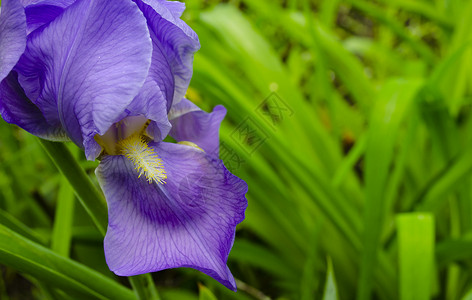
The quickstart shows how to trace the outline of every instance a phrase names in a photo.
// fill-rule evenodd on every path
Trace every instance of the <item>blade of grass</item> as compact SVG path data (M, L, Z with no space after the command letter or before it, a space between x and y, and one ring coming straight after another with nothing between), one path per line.
M424 60L430 64L433 64L437 59L437 57L433 51L428 47L426 43L415 37L408 31L404 27L402 24L398 23L395 19L391 18L385 14L384 10L376 5L364 1L348 0L347 2L353 6L371 16L389 28L399 37L409 44L411 48L419 54Z
M462 299L463 300L472 300L472 289L469 289L467 293L466 293Z
M431 214L417 213L399 214L396 219L398 230L398 247L400 279L400 299L405 300L425 300L430 299L431 293L434 256L434 218Z
M53 286L61 288L90 299L90 297L102 299L135 299L133 292L101 274L78 263L59 255L44 247L32 242L17 234L0 224L0 259L1 263L31 275Z
M138 300L159 300L160 298L154 285L154 284L151 274L145 274L141 275L129 277L129 280L132 286Z
M175 288L173 289L165 289L161 291L162 296L163 300L172 300L176 299L183 300L198 300L198 296L194 293L184 289L180 288Z
M401 145L399 152L396 157L396 162L385 191L385 205L388 221L395 217L390 213L394 211L395 199L400 196L399 192L402 179L404 175L407 164L406 162L410 154L413 151L412 146L414 144L416 136L416 131L419 121L417 117L412 114L405 134L404 141ZM391 237L395 228L394 228L393 220L385 222L391 224L383 234L383 241L389 242L389 237Z
M421 84L421 81L406 81L398 80L389 82L383 87L373 111L367 143L365 159L366 163L365 170L366 192L363 240L363 248L358 286L357 300L370 299L374 279L373 275L380 247L380 237L384 227L385 205L384 196L390 167L393 157L397 133L404 117L410 112L410 108Z
M310 110L299 89L291 84L290 77L274 50L268 42L237 9L229 5L219 5L211 11L201 15L206 27L211 27L221 38L228 52L234 53L233 57L238 58L235 62L250 79L258 94L267 95L270 91L269 87L275 83L277 87L276 92L289 106L297 117L286 117L283 123L277 125L276 132L284 132L299 141L300 147L290 148L289 139L285 139L282 134L275 133L274 128L256 112L258 102L254 103L254 95L249 95L238 97L238 101L228 101L231 106L236 104L241 106L236 110L243 109L266 133L274 132L270 137L285 148L300 153L294 157L305 157L309 159L320 156L320 161L325 165L334 164L336 160L340 158L340 153L333 140L327 133L319 120L311 118L308 114L302 113ZM196 73L201 67L206 74L213 64L212 73L222 73L212 77L217 81L221 81L232 74L231 70L225 73L220 65L215 69L215 64L209 59L210 64L199 67L199 63L195 63ZM229 99L234 94L234 90L242 90L237 84L232 90ZM312 130L306 132L304 124L310 124ZM225 81L231 83L235 81L228 77ZM223 90L227 91L229 87L225 86ZM317 156L311 155L316 150ZM221 43L215 47L221 47ZM242 93L238 91L237 95Z
M357 141L354 146L347 155L336 171L335 175L333 176L332 183L335 188L339 187L349 171L352 170L355 165L364 153L365 152L367 137L366 139L366 135L362 135Z
M3 210L0 209L0 224L12 230L30 240L39 244L46 244L46 241L39 235L7 212Z
M248 263L252 265L267 271L281 278L294 278L298 276L296 267L283 260L274 253L264 247L250 241L239 239L235 243L231 251L230 260L235 260Z
M332 261L328 256L327 269L326 280L323 298L323 300L336 300L338 299L337 286L332 263Z
M308 300L313 299L313 297L317 288L317 283L318 283L316 271L317 259L319 255L320 241L320 225L315 223L312 230L307 238L307 243L310 249L306 257L302 274L300 282L300 288L301 300Z
M199 300L217 300L216 296L212 293L210 289L201 284L199 284Z
M436 8L434 6L427 2L412 0L400 0L390 1L382 0L382 1L392 6L396 7L418 14L427 18L446 29L449 30L453 29L454 25L453 19L451 17L444 13L444 11Z
M42 139L38 139L41 145L59 170L69 182L81 203L93 221L95 225L101 234L105 236L107 225L107 208L103 198L91 181L87 174L85 172L79 165L66 146L62 143L47 141Z
M470 36L470 29L472 25L472 2L467 2L463 5L461 13L457 20L451 40L450 52L453 56L457 50L460 54L460 59L456 60L452 67L451 71L447 73L443 77L441 86L443 94L447 100L451 113L456 116L458 113L465 94L468 90L470 91L469 83L471 78L468 71L470 70L472 61L472 50L471 45L472 39ZM465 50L461 49L465 47Z
M325 1L321 2L320 11L320 19L323 24L328 28L334 27L337 14L338 5L340 1L338 0L334 0L332 1Z
M60 255L67 257L69 256L70 246L72 234L72 226L74 215L75 200L73 191L68 182L65 178L61 178L60 185L58 194L54 225L52 234L51 249Z
M436 254L438 266L439 268L443 268L453 262L458 262L471 259L472 257L472 240L468 239L457 239L453 240L448 240L438 243L436 247Z
M313 16L304 16L300 14L291 14L265 1L246 1L245 3L259 14L270 20L275 24L287 24L284 27L292 37L301 42L307 47L316 49L318 46L325 55L327 66L335 71L352 94L357 103L363 108L368 109L374 98L376 93L375 89L365 74L363 66L355 56L344 48L342 44L337 40L329 29L323 23L312 20Z
M459 184L471 174L472 170L472 158L467 150L466 152L457 157L450 162L435 176L423 187L419 190L420 192L416 201L416 211L437 211L445 201L448 195L455 191Z

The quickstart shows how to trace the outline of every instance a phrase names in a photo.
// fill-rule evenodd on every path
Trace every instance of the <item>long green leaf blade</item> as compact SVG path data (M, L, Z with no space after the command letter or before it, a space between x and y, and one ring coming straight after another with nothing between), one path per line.
M1 263L31 275L50 285L75 293L84 297L90 297L102 299L135 299L133 292L101 274L76 262L59 255L44 247L32 242L17 234L0 224L0 261Z
M407 213L398 215L397 219L398 235L400 283L400 299L405 300L425 300L430 299L431 295L434 254L434 218L431 214L419 213Z
M75 200L73 191L66 179L64 177L60 183L60 187L59 189L56 210L55 219L52 236L51 249L55 252L63 256L68 257L69 253L72 234L72 226L74 215L74 210Z

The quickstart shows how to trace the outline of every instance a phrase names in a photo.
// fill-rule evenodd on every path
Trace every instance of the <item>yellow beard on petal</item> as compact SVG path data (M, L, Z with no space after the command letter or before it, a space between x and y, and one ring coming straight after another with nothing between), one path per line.
M167 177L162 161L151 147L148 146L145 137L137 133L119 141L118 146L120 153L132 162L139 173L138 178L144 175L149 183L156 182L156 183L165 184L165 180Z
M206 152L196 144L192 142L188 141L181 141L176 143L181 144L193 147L203 152Z

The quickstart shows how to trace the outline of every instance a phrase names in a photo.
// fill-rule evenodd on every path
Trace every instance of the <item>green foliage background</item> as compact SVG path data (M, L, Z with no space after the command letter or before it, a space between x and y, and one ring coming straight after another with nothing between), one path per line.
M239 292L230 292L210 278L190 269L167 270L128 281L112 275L104 261L101 235L89 214L104 213L101 196L74 182L70 186L43 149L66 161L76 157L81 167L62 170L70 180L83 168L96 185L93 171L98 163L85 161L81 152L73 145L58 148L49 144L41 145L35 137L2 121L0 137L0 299L223 299L472 299L472 120L471 116L472 68L472 1L409 0L375 1L353 0L311 1L307 0L199 1L186 1L187 9L183 17L198 34L203 48L195 55L194 74L187 97L208 111L220 103L229 110L220 133L222 144L220 151L226 166L249 184L247 219L239 226L229 265L238 282ZM74 189L81 200L76 200Z

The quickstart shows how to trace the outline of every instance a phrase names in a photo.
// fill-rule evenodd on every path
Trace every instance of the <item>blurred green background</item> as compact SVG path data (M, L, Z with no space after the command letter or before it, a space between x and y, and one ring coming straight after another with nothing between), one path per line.
M233 294L209 277L189 269L168 270L152 274L162 299L472 299L472 119L471 115L472 69L472 1L453 0L329 1L287 0L188 1L183 18L199 35L202 47L195 57L194 74L187 97L208 111L220 103L229 110L222 127L220 155L229 169L249 184L247 218L239 227L228 265L237 279L239 291ZM58 172L34 136L2 121L0 128L0 261L0 299L94 299L100 297L84 290L77 296L74 281L87 282L87 278L78 279L57 267L64 262L49 256L43 246L90 268L127 286L127 281L112 274L104 263L102 239L86 212L74 198L71 188ZM85 161L80 150L68 146L95 182L93 171L98 163ZM31 249L30 262L15 259L15 253ZM55 275L35 276L35 269L50 268ZM56 287L56 276L67 281Z

